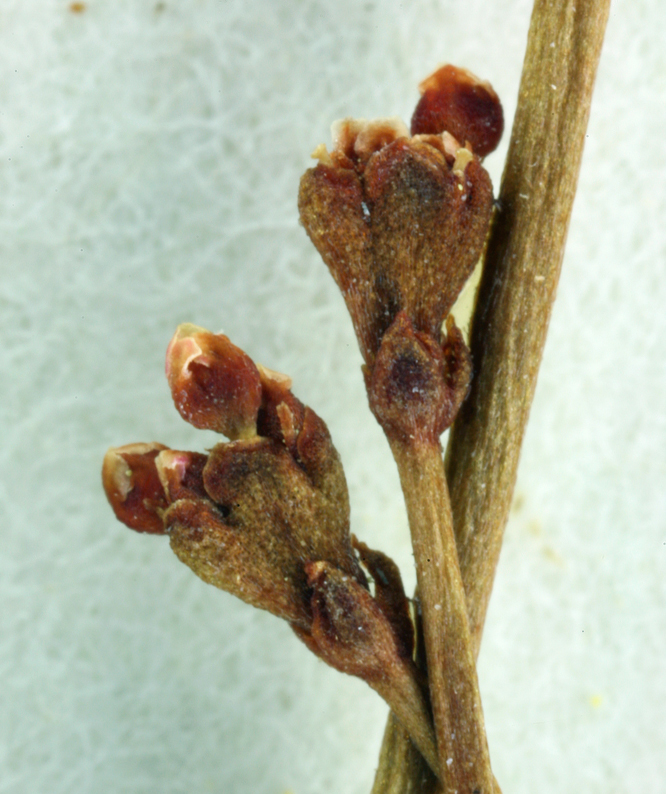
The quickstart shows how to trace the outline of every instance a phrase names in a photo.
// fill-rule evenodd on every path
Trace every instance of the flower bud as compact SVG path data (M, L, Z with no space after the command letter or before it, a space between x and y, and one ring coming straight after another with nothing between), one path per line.
M422 96L414 112L411 123L411 135L449 133L462 143L469 142L478 157L484 157L496 148L502 136L504 124L502 106L490 83L480 80L468 70L449 65L440 68L422 82L419 87Z
M345 673L359 677L372 685L387 675L391 669L402 657L391 625L367 589L348 575L326 562L318 561L306 565L308 583L312 590L312 609L313 617L308 646L328 664Z
M434 771L438 773L438 764L431 719L418 672L409 654L405 655L403 645L387 615L366 588L350 577L326 562L313 562L306 566L309 584L312 589L312 624L309 632L295 625L293 630L312 652L337 670L364 679L386 701L409 734Z
M169 449L165 449L156 456L155 463L156 469L169 503L173 503L183 498L208 498L203 483L203 471L209 456L199 453L178 451Z
M210 429L223 434L231 439L249 438L255 435L257 416L261 402L261 382L258 370L253 361L223 334L214 334L191 324L184 324L179 326L167 349L166 362L166 373L176 408L185 420L200 429Z
M104 458L102 476L104 490L117 518L130 528L140 532L158 534L164 534L162 515L169 505L155 463L156 456L168 448L158 443L137 443L109 449Z

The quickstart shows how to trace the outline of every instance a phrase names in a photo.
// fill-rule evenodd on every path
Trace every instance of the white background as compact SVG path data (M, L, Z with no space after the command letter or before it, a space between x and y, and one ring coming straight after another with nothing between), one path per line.
M404 512L388 448L367 408L355 340L340 295L297 220L296 187L316 144L329 141L329 123L342 116L412 115L418 81L443 61L464 65L494 84L512 120L530 12L528 0L428 0L412 2L341 0L168 0L164 3L92 0L81 14L59 0L2 0L0 11L0 786L1 794L144 793L366 794L370 788L387 709L372 691L311 658L285 625L202 583L172 555L166 539L135 535L115 522L101 491L99 469L106 446L142 440L201 450L215 439L184 425L173 408L163 374L163 353L177 323L188 321L225 332L261 363L293 375L295 392L327 420L348 473L355 533L397 558L410 589L414 580ZM505 793L663 794L666 783L666 142L666 7L662 0L614 0L564 267L480 660L480 675L494 769ZM508 136L486 164L498 185Z

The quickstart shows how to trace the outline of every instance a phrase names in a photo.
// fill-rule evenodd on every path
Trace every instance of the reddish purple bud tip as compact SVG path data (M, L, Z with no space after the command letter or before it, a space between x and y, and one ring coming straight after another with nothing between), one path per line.
M489 83L481 80L467 70L447 64L436 71L422 82L419 87L422 96L414 112L411 123L411 135L451 133L462 144L469 142L478 156L484 157L496 148L502 136L504 125L502 106L497 95Z
M117 448L110 448L105 455L102 472L103 485L107 498L119 520L130 528L140 532L159 534L165 534L161 514L169 505L154 460L160 452L168 448L158 443L136 443Z
M208 455L192 452L187 452L165 449L156 456L155 465L166 496L170 504L182 499L208 498L203 482L203 471L208 459Z
M223 334L214 334L192 324L184 324L179 326L167 349L166 362L166 373L176 408L184 419L199 429L210 429L223 434L232 440L253 437L256 433L256 421L262 398L260 375L253 361Z

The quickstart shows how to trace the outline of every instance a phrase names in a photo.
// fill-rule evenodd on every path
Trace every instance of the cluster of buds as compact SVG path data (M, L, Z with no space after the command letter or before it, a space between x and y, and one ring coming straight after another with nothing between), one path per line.
M471 375L471 362L464 340L451 317L442 328L456 299L481 256L493 207L492 184L480 158L496 147L503 129L502 108L493 89L463 69L444 66L420 84L421 94L409 131L400 119L346 120L333 125L333 151L320 144L312 155L320 162L302 177L298 205L302 222L341 290L350 313L365 364L364 371L371 409L390 438L422 436L435 439L450 425L467 392Z
M314 653L336 669L363 678L383 696L437 774L438 760L425 683L413 660L415 631L398 569L389 558L357 541L350 533L348 491L340 459L323 419L292 395L290 378L257 364L225 336L190 325L180 325L167 350L166 372L175 406L186 422L227 436L206 454L174 450L158 443L132 444L108 450L103 465L103 486L117 518L136 531L168 535L173 552L201 579L288 621L296 634ZM319 146L313 154L319 163L302 177L299 198L301 221L343 292L361 349L370 406L391 441L418 438L433 441L450 425L468 389L472 364L462 336L449 312L481 255L492 211L492 185L480 159L497 146L503 125L501 106L492 88L465 71L447 65L424 81L410 131L399 119L345 120L334 125L334 150Z
M230 441L219 443L206 454L174 450L158 443L140 443L107 450L102 475L106 495L118 519L136 531L168 535L172 549L201 579L288 621L296 633L315 654L338 670L363 678L392 705L414 721L415 709L421 723L428 720L427 704L412 657L414 638L409 606L396 565L383 554L371 550L350 535L348 490L341 462L324 421L292 394L290 378L257 364L226 337L188 324L178 328L167 350L166 373L176 407L183 418L196 427L224 434ZM374 583L372 594L365 571Z

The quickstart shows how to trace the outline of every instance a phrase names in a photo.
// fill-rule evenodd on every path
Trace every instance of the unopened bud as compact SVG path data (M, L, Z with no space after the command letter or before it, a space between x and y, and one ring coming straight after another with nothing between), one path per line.
M411 123L411 135L438 134L447 131L462 143L469 142L478 156L484 157L496 148L502 136L504 124L502 106L490 83L481 80L467 70L450 65L439 68L418 86L422 96L414 112Z
M313 591L311 603L313 619L309 638L301 637L312 650L330 665L341 671L361 678L372 685L389 675L392 667L402 659L391 625L367 589L348 575L326 562L318 561L305 565L309 585Z
M117 518L129 527L139 532L158 534L164 534L162 514L169 505L154 461L160 452L167 449L164 445L157 443L137 443L109 449L104 458L102 476L104 490Z
M156 456L155 463L156 469L169 503L186 498L208 498L203 483L203 471L208 459L207 455L201 453L187 452L165 449Z
M305 565L309 584L312 589L312 624L309 632L293 625L295 633L320 658L339 671L362 678L384 698L435 772L438 768L434 734L428 708L415 665L409 656L405 656L401 641L396 635L392 623L368 590L352 578L328 563L319 561Z
M191 324L184 324L179 326L167 349L166 364L166 373L176 408L185 420L200 429L210 429L223 434L233 440L255 436L257 416L261 402L261 382L258 370L253 361L223 334L214 334Z

